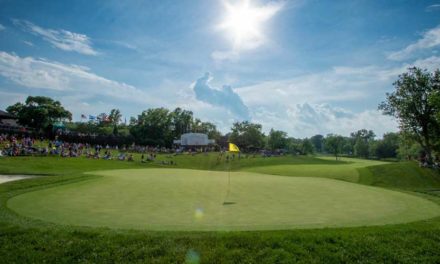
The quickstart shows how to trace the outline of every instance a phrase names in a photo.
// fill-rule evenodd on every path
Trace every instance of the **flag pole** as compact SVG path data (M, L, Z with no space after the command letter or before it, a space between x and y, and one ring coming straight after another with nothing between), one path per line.
M227 200L229 196L230 192L230 186L231 182L230 173L231 164L232 162L235 158L235 156L233 160L232 155L230 158L229 155L231 153L239 153L240 150L239 149L235 144L231 143L229 143L229 149L227 159L228 163L228 180L227 193L223 203L223 205L232 204L234 203L228 203Z

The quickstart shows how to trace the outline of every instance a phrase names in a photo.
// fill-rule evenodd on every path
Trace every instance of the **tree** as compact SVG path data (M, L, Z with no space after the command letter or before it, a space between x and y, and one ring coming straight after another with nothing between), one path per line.
M171 116L169 110L164 108L155 108L144 111L139 115L137 119L138 123L130 128L130 132L134 137L137 143L144 145L161 146L171 147L173 138L172 131L172 127Z
M338 155L340 155L342 148L344 144L344 139L343 137L339 135L330 134L325 138L324 143L325 147L327 151L335 156L336 160L338 159Z
M401 159L411 160L411 159L419 157L422 151L423 153L423 149L420 145L420 144L415 141L413 136L411 136L405 133L400 133L399 140L399 145L397 151L397 157Z
M119 109L112 109L110 112L110 113L107 118L109 125L110 123L113 127L112 135L118 135L119 133L118 124L120 123L122 116Z
M384 135L382 140L378 140L371 144L371 151L370 153L374 155L379 159L386 158L396 158L397 156L397 150L399 147L399 143L400 139L398 133L388 133Z
M173 128L173 134L174 138L179 138L181 135L190 131L193 123L193 113L192 111L184 110L180 108L176 108L172 113L171 111L171 120Z
M313 146L315 151L319 153L322 153L323 151L323 144L324 136L317 134L319 135L314 135L314 136L310 138L310 142L311 142Z
M109 114L108 117L109 122L114 126L117 126L121 120L122 116L122 115L119 109L112 109Z
M19 102L6 108L6 111L18 117L18 121L21 125L30 127L35 129L39 131L46 128L53 123L57 121L63 121L72 119L72 114L63 107L59 101L56 101L48 97L40 96L28 96L24 104Z
M240 122L233 123L232 131L229 138L229 141L235 143L240 147L246 150L259 149L264 146L264 135L262 132L262 126L259 124L251 123L247 121Z
M286 132L277 130L271 129L268 136L267 141L267 142L269 149L273 150L280 149L286 149L287 147L287 134Z
M434 116L438 124L439 122L440 124L440 91L436 90L438 91L435 91L429 96L428 101L429 104L433 109L435 113L435 116Z
M213 139L214 139L217 143L221 136L222 136L220 132L219 132L214 124L209 122L200 122L198 125L197 130L199 133L203 133L208 135L208 138Z
M344 143L343 141L342 151L341 153L352 156L354 152L354 150L355 140L351 137L344 137Z
M310 139L305 138L305 139L302 140L302 153L305 155L309 154L313 154L314 152L314 147Z
M301 139L297 139L292 137L289 137L287 140L287 147L290 153L291 153L294 155L303 154L302 151L302 141Z
M379 105L379 109L383 111L384 114L393 116L398 119L401 131L413 137L421 146L425 152L428 162L432 163L432 150L439 150L440 127L438 117L438 109L434 106L436 101L434 98L440 91L440 70L437 70L433 73L414 67L408 69L408 73L403 73L394 84L395 91L391 93L387 93L387 99Z
M362 129L355 132L351 133L351 138L353 139L354 143L354 154L359 157L369 158L370 154L370 145L373 141L375 137L375 135L373 131L364 129Z

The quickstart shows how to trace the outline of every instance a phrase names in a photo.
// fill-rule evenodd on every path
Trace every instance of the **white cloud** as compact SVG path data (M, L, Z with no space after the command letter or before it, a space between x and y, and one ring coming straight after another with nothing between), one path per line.
M254 120L262 125L266 132L273 128L289 132L289 136L300 138L309 137L318 134L325 135L331 133L341 134L347 136L352 132L362 129L372 129L379 137L388 132L397 131L398 126L395 120L391 117L382 115L379 111L373 110L367 110L357 113L344 109L331 106L327 104L312 104L304 103L290 106L283 111L278 111L265 107L258 107L254 113Z
M2 31L6 29L6 27L1 24L0 25L0 31Z
M425 8L427 9L424 9L428 12L432 12L435 11L440 10L440 4L435 4L431 5Z
M422 38L417 41L416 42L409 45L405 48L401 50L394 52L393 52L388 55L388 59L393 60L403 60L409 57L414 53L418 51L424 50L436 47L440 45L440 25L430 30L429 30L422 35Z
M425 59L419 59L410 64L406 63L394 68L389 68L373 66L361 67L334 67L330 70L312 74L300 75L291 79L262 82L257 84L236 89L245 104L249 109L253 121L261 123L266 131L272 128L281 129L296 137L304 137L316 134L338 133L346 135L351 132L362 128L373 129L379 136L388 131L397 131L397 123L391 118L383 115L374 108L361 108L357 112L332 106L347 103L363 105L367 101L379 103L379 98L384 99L385 92L391 91L393 82L397 79L398 75L406 72L408 67L415 66L432 71L440 67L440 57L432 56Z
M145 91L124 83L114 81L95 74L87 67L75 65L68 65L57 62L39 58L23 57L0 51L0 75L12 82L32 90L23 94L13 92L9 89L5 92L0 91L0 106L5 107L19 101L23 101L30 94L49 96L61 101L63 105L73 113L75 120L79 120L81 114L95 114L108 111L112 108L119 108L127 118L131 115L137 115L143 110L153 107L165 107L171 109L178 107L194 111L196 117L213 122L224 132L228 131L232 122L237 121L234 113L227 111L221 106L217 106L197 100L192 85L188 83L165 80L154 89L149 89Z
M373 74L369 68L347 68L337 67L329 71L314 74L302 75L289 79L263 82L258 84L239 88L236 91L242 98L245 104L249 107L264 105L281 105L288 106L293 104L314 103L335 102L359 100L365 99L371 91L370 87L382 87L383 84L375 78L371 78ZM358 71L357 75L353 71Z
M118 82L102 77L91 72L88 68L75 65L68 65L53 61L29 57L20 57L16 55L5 52L0 52L0 75L15 83L25 87L37 89L61 91L67 95L73 94L81 95L86 97L99 96L106 96L121 100L145 104L153 104L153 102L162 103L159 99L152 99L148 94L133 86L124 83Z
M98 55L98 52L92 48L90 38L83 34L76 33L61 29L59 30L49 29L38 26L28 21L24 20L13 19L13 23L25 31L37 36L42 37L46 41L50 43L55 47L67 51L71 51L86 55Z
M35 46L34 45L32 42L28 41L23 41L23 43L31 47Z

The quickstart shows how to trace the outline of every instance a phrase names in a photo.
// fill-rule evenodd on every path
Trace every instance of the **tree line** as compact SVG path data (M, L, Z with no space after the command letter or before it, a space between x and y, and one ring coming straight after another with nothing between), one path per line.
M82 122L71 122L72 114L62 106L60 102L44 96L29 96L24 103L19 103L9 106L6 110L17 117L20 124L34 129L39 132L49 132L54 130L54 123L63 121L67 130L77 134L109 136L123 138L122 142L132 142L143 145L171 147L174 139L179 138L181 134L189 132L205 133L221 145L225 145L228 141L233 142L245 151L266 150L299 154L325 153L332 154L337 158L342 155L366 158L397 158L423 157L428 163L432 162L436 154L440 152L440 70L432 72L418 68L409 68L407 72L400 75L394 85L394 92L386 94L386 100L377 107L386 115L390 115L398 119L400 131L396 133L386 133L382 139L377 139L374 131L363 129L352 132L349 137L335 134L319 135L301 139L290 137L286 132L273 129L266 135L263 131L262 125L246 121L233 123L230 131L224 135L218 130L215 124L195 118L192 111L179 108L172 110L164 108L152 108L144 111L135 117L131 117L128 124L121 121L122 115L118 109L113 109L108 113L99 114L96 121Z

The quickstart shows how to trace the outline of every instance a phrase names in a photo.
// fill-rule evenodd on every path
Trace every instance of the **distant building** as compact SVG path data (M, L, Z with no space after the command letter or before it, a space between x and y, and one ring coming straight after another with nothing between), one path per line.
M180 140L174 140L173 143L177 145L184 146L207 146L211 144L215 144L215 140L209 139L208 140L208 135L201 133L187 133L181 135Z

